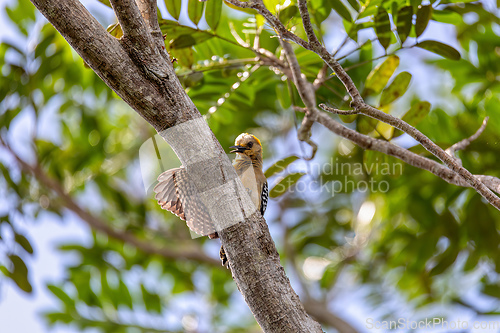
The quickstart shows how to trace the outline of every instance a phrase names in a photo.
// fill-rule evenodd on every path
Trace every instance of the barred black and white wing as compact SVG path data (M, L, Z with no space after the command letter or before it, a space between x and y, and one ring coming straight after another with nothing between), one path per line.
M261 200L260 211L262 216L263 216L266 210L268 202L269 194L268 185L267 181L265 182L264 182L261 194Z
M181 168L171 169L164 172L158 177L159 183L155 186L154 191L156 193L155 198L162 209L170 211L186 222L189 228L194 232L201 235L208 236L211 238L216 238L215 228L214 227L207 209L200 198L196 187L189 178L185 169Z

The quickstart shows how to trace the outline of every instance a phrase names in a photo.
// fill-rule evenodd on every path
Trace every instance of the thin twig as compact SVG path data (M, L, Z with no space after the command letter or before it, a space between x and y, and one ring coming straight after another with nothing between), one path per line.
M322 103L323 104L319 104L319 107L325 111L335 114L346 115L351 115L358 114L361 112L357 110L341 110L333 108L330 107Z
M328 66L325 64L324 64L318 73L314 81L313 82L313 86L315 90L316 92L322 84L328 79L327 72Z
M446 151L450 156L454 156L455 152L459 150L463 150L467 148L471 143L471 142L475 140L482 134L486 127L489 119L489 117L487 117L483 120L482 124L478 130L471 136L456 143L449 147Z
M194 74L195 73L205 72L215 70L225 69L240 68L244 65L250 64L254 65L259 63L259 58L248 58L246 59L232 59L225 61L222 63L216 63L212 65L204 67L200 67L189 71L177 74L177 77L182 77ZM261 60L262 64L265 62Z

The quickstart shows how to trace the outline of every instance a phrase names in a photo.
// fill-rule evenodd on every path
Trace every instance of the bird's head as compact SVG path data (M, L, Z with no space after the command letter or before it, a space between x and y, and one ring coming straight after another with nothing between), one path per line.
M229 152L232 153L237 153L245 155L249 157L253 160L257 159L262 160L262 148L260 140L253 135L246 133L242 133L237 137L235 141L235 145L230 147L230 148L234 149Z

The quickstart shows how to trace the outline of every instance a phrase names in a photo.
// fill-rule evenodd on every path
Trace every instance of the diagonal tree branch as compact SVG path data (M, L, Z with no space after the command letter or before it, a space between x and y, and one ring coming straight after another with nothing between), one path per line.
M281 39L289 39L309 50L311 50L319 55L324 62L329 66L339 79L343 83L352 99L351 104L354 110L378 120L385 122L401 130L414 138L427 150L438 158L449 168L461 177L473 188L487 200L491 205L500 210L500 198L493 193L488 187L471 174L468 170L464 168L454 159L422 133L407 123L397 118L387 114L365 103L353 81L343 68L334 57L324 46L319 43L310 43L306 42L288 30L263 4L261 0L256 2L244 2L237 0L227 0L231 3L239 7L250 8L256 9L271 25L277 32ZM299 7L301 13L301 17L309 39L314 41L312 25L304 2Z
M385 113L373 107L368 105L363 102L361 105L353 107L355 110L359 110L361 113L369 116L375 119L380 120L392 126L401 130L409 135L419 142L427 150L444 162L446 166L461 176L464 180L487 200L496 208L500 210L500 198L496 195L466 169L461 166L456 160L417 129L400 119Z
M455 185L467 187L471 187L472 186L455 172L432 160L405 150L408 155L406 162L415 166L420 165L420 168L427 170L433 173L448 182ZM488 117L486 117L477 132L470 137L455 144L446 150L454 158L452 154L457 149L465 149L473 140L477 139L484 130L488 121ZM493 191L500 193L500 179L492 176L480 175L475 175L473 176ZM340 110L334 109L323 104L319 106L324 110L336 114L348 115L351 114L357 114L361 112L355 109L353 110ZM413 165L407 161L411 161L420 160ZM398 149L402 149L400 147L396 146ZM453 146L457 147L452 150ZM378 149L372 149L374 150L381 151ZM457 159L459 164L461 162Z
M306 109L295 109L298 111L307 112L299 132L299 135L304 133L304 125L309 132L312 123L312 119L320 123L335 133L350 140L365 149L378 151L398 158L413 166L421 168L429 171L448 182L460 186L471 187L466 181L455 172L432 160L409 151L386 141L375 139L348 128L319 112L314 105L314 95L302 93L301 97L306 105ZM292 71L294 80L299 92L308 91L310 84L305 78L301 76L300 69L298 62L289 43L282 41L282 45L284 49ZM500 193L500 179L494 177L478 175L476 178L482 181L492 190ZM321 108L331 113L347 115L361 113L360 109L348 110L339 110L331 108L323 104L319 104ZM485 125L483 121L483 126L470 138L476 138L484 129ZM389 117L388 120L393 121Z
M219 261L208 256L202 251L190 248L174 249L163 247L159 247L148 241L141 240L134 235L123 231L116 230L99 218L93 215L76 203L73 199L63 188L60 183L48 176L42 169L40 165L32 165L20 158L4 141L0 139L0 144L7 149L17 162L22 170L33 175L36 179L48 189L54 192L61 199L63 204L66 208L74 213L94 230L101 232L113 238L124 242L134 246L147 254L156 255L172 260L181 259L191 260L220 267Z
M431 159L421 156L401 147L395 145L389 142L367 136L346 127L337 122L324 113L318 113L317 122L323 125L336 134L345 138L353 142L364 149L378 151L388 155L393 156L415 167L429 171L439 177L451 184L466 187L472 186L456 173L445 166ZM500 193L500 179L491 176L477 175L476 178L498 193Z

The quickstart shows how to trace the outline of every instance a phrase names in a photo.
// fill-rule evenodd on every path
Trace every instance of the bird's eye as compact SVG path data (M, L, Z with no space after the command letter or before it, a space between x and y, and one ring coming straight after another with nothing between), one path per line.
M252 148L253 146L253 142L250 142L247 144L248 148Z

